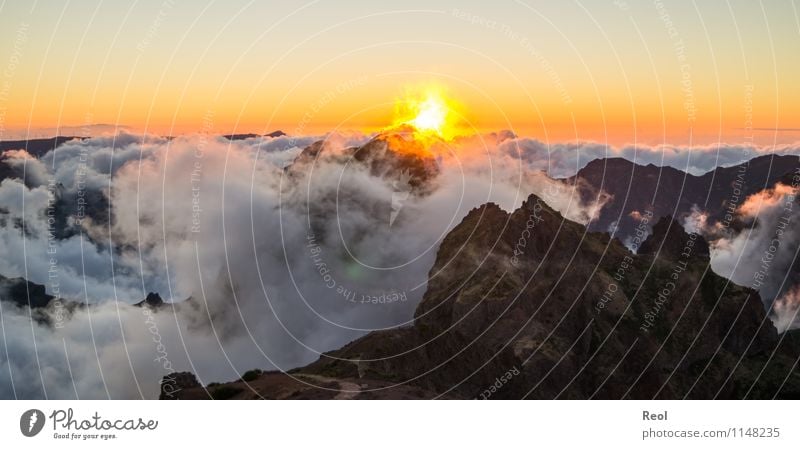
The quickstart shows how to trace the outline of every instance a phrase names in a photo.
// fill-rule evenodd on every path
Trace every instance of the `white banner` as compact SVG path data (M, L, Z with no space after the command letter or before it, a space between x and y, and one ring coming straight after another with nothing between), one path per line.
M0 407L0 433L3 448L74 447L140 448L148 446L167 447L188 444L202 444L203 448L219 446L229 449L249 447L399 448L444 446L466 448L509 447L537 447L564 444L568 447L584 444L593 447L743 447L793 447L800 443L795 401L738 402L708 401L567 401L561 402L525 401L283 401L235 401L163 402L141 401L4 401Z

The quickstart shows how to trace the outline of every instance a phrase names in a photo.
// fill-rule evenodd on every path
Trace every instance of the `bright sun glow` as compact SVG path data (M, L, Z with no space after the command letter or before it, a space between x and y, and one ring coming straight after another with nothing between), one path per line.
M455 118L459 115L455 113L455 103L444 95L441 89L433 87L429 87L415 92L408 92L404 98L397 100L395 108L396 116L394 126L410 125L421 134L432 134L445 139L449 139L456 135Z
M419 110L415 118L409 122L420 131L434 131L441 135L447 114L446 105L441 100L435 97L429 97L419 105Z

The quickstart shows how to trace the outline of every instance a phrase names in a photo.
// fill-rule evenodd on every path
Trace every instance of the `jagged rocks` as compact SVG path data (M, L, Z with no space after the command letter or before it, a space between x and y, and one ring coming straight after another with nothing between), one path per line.
M509 214L491 202L473 210L442 241L430 274L427 290L416 312L414 327L374 332L320 358L317 362L296 370L296 374L408 384L445 396L478 397L500 378L514 372L491 398L753 398L794 397L800 393L800 377L793 370L796 339L781 339L763 309L758 293L734 284L709 270L708 245L700 236L688 234L670 218L658 223L639 256L628 251L619 241L569 222L533 194L520 208ZM684 257L689 241L693 249Z
M180 399L179 394L182 390L186 390L201 387L201 386L194 374L189 372L176 372L164 376L160 384L160 392L159 399Z

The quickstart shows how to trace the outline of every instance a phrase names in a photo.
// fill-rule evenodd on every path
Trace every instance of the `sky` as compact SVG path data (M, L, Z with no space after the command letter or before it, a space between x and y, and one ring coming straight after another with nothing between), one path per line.
M459 121L466 130L486 131L506 129L547 142L594 141L615 144L668 144L752 143L766 146L800 141L800 22L795 1L643 1L615 0L593 1L354 1L266 2L231 0L47 1L21 2L0 0L0 139L59 134L102 134L121 128L160 135L203 133L265 133L280 129L291 134L324 133L333 130L377 130L391 123L396 101L411 87L436 85L459 105Z

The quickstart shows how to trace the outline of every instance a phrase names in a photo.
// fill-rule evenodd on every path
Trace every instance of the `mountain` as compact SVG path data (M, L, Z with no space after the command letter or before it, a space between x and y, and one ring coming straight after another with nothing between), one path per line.
M166 304L163 300L158 293L149 292L144 300L134 304L134 306L138 307L142 307L146 306L152 308L158 308L163 306Z
M732 220L725 218L745 201L746 197L773 186L800 166L800 157L789 155L765 155L732 167L721 167L699 176L688 174L671 167L658 167L651 164L642 166L621 158L599 159L591 162L574 176L563 181L577 186L584 200L590 200L601 190L611 195L611 199L603 207L598 218L589 225L591 231L612 231L623 241L634 234L639 223L637 217L649 210L657 217L668 215L681 219L691 213L694 206L709 213L710 222L725 222L730 225Z
M427 142L423 143L414 136L413 132L401 128L379 134L360 146L342 147L338 143L325 140L318 141L308 146L284 169L290 183L297 187L295 191L312 191L315 195L312 202L305 196L287 194L281 201L287 207L297 207L300 213L308 214L310 226L316 235L324 236L324 226L337 211L350 209L363 211L374 217L385 216L390 227L396 219L403 220L403 216L398 214L404 201L413 195L419 197L430 194L436 187L436 180L440 172L439 165ZM385 197L379 195L364 195L363 186L357 182L347 182L366 174L371 177L380 178L391 193ZM361 228L352 230L353 235L368 235L375 231L365 222ZM328 188L325 184L331 176L342 180L335 189Z
M439 173L439 166L427 143L415 138L413 131L403 128L400 128L379 134L361 146L341 149L335 147L325 140L318 141L305 148L286 169L290 175L306 174L314 164L328 161L337 162L346 168L351 163L367 169L372 176L393 180L404 177L413 191L422 193L428 190L431 182Z
M340 398L387 398L395 388L413 387L426 397L573 399L586 398L676 399L683 398L800 398L800 376L794 365L800 354L800 334L791 331L780 336L766 315L757 292L732 283L710 271L707 243L697 234L688 235L672 217L661 218L637 255L606 234L588 231L581 225L567 220L534 195L510 214L491 202L473 210L441 241L422 301L417 307L413 326L373 332L321 357L317 362L285 373L273 373L223 384L190 387L176 393L176 398L318 398L321 390L342 390Z
M38 316L46 317L48 310L54 307L54 302L59 302L58 307L63 307L70 312L86 305L80 302L58 298L47 293L44 285L35 283L20 277L10 278L0 275L0 301L22 308L28 308ZM149 292L144 300L131 304L136 307L147 307L155 311L177 308L186 303L190 308L195 305L191 297L183 301L172 303L165 302L158 293Z
M0 153L10 150L21 149L25 150L34 157L41 157L64 143L76 139L86 139L86 137L70 136L58 136L50 138L8 141L0 141Z
M0 300L12 303L20 307L28 306L34 309L47 307L54 297L46 293L45 286L28 281L22 278L10 278L0 275Z
M239 140L243 140L251 138L262 137L267 137L274 138L284 136L287 134L282 131L279 130L263 135L251 133L222 135L227 139L232 141Z
M18 167L14 167L6 161L3 155L6 151L15 150L25 150L31 155L38 158L66 142L75 139L83 139L82 137L68 136L61 136L52 138L8 141L0 141L0 181L9 178L17 178L22 179L27 185L31 186L28 180L24 179L22 170Z
M37 324L51 327L58 326L57 322L64 317L70 315L78 308L82 306L80 303L62 300L46 293L46 286L32 282L20 277L10 278L0 275L0 314L7 312L9 307L21 309Z

